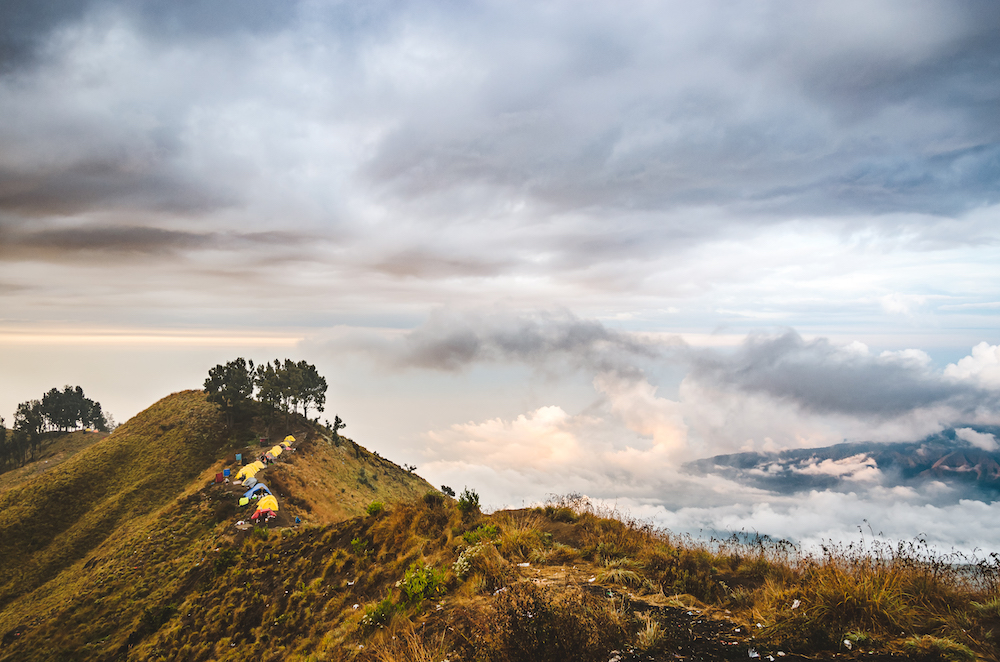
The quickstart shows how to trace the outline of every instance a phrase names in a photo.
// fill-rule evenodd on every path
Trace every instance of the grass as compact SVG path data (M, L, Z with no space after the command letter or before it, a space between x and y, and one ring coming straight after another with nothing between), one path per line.
M35 460L27 463L22 467L0 467L0 494L12 488L17 487L39 474L50 470L70 459L75 455L108 436L108 433L102 432L75 431L68 433L59 433L55 432L47 433Z

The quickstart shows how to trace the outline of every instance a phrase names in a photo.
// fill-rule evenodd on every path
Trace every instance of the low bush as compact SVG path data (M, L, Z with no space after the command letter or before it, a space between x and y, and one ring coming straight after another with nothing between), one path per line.
M420 603L425 599L439 595L444 590L444 572L423 565L415 562L406 572L403 579L398 584L404 594L406 603L412 605Z
M627 619L606 600L577 589L555 592L528 582L519 582L496 594L477 620L473 635L476 649L482 658L491 662L521 662L606 661L610 650L622 646L628 637L629 625Z
M465 543L469 545L475 545L482 541L491 541L496 539L500 533L499 528L494 524L485 524L479 526L474 530L465 532L462 537Z
M478 494L475 490L471 490L466 486L459 497L457 505L459 510L464 516L480 510L480 498Z
M911 637L902 642L902 649L910 659L922 662L973 662L977 659L975 653L968 647L946 638L939 638L928 635Z
M512 579L514 572L513 566L509 562L502 558L497 550L491 543L480 543L463 551L453 565L454 573L461 579L468 579L473 580L473 592L492 592L503 587Z
M398 609L390 595L375 604L366 606L364 614L361 619L361 626L365 629L369 630L386 625Z

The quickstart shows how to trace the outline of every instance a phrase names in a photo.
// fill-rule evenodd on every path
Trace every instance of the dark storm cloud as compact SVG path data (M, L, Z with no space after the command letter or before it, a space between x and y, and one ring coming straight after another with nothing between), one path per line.
M696 380L751 393L762 393L777 399L792 402L807 410L822 414L845 414L853 417L884 419L903 415L916 409L942 405L954 406L960 411L970 412L979 404L996 405L995 394L986 393L965 384L948 381L919 363L897 355L877 356L835 346L825 339L806 341L792 330L780 336L751 336L733 356L726 356L716 353L695 355L691 377Z
M176 171L169 162L167 155L139 155L123 152L91 156L83 160L51 164L44 168L32 168L21 170L0 166L0 210L27 217L71 215L92 210L136 210L171 213L185 215L215 210L233 203L231 193L216 189ZM137 165L137 156L145 162Z
M704 11L666 5L641 28L631 21L639 14L601 15L597 10L559 18L559 29L542 13L532 14L523 33L505 33L503 21L470 53L482 70L447 95L466 111L457 119L448 108L425 116L413 115L385 140L365 172L406 198L420 198L450 188L482 184L524 193L554 209L661 210L709 203L784 215L801 213L842 214L910 211L949 215L999 200L1000 168L996 156L1000 133L993 111L1000 99L1000 46L994 36L1000 24L1000 10L985 3L962 5L923 2L908 18L906 5L843 6L839 24L824 20L832 5L769 3L759 12L731 3ZM868 32L857 27L894 19L900 24ZM691 33L675 35L668 25L684 25ZM685 224L679 219L663 228L673 232Z
M270 0L219 0L212 2L197 0L180 0L166 3L153 0L131 0L125 3L117 3L106 0L5 0L0 6L0 74L33 63L48 37L54 31L77 22L89 14L112 7L129 12L148 33L171 38L198 36L216 36L241 32L266 33L286 28L296 16L297 0L274 2Z
M279 246L293 246L304 242L305 238L291 233L279 232L247 233L201 233L140 226L126 226L118 227L104 226L55 229L39 231L28 231L13 229L0 232L0 256L23 258L28 252L35 256L45 256L51 259L63 259L69 254L98 252L103 253L158 255L168 254L180 251L203 250L237 250L255 246L273 248Z
M315 225L352 225L366 262L379 272L416 278L487 277L532 269L534 273L563 273L597 264L655 260L707 240L730 236L789 218L850 216L875 226L901 222L877 216L904 211L953 216L1000 200L1000 126L994 119L1000 96L1000 9L991 3L671 3L629 6L595 3L586 5L286 2L17 2L0 8L8 73L0 78L0 209L24 219L114 210L204 216L236 210L257 227L277 223L286 208L308 209ZM411 229L390 245L360 217L373 208ZM476 225L479 229L431 250L422 245L428 235ZM496 254L487 260L477 248L486 232L498 238ZM906 221L941 242L924 219Z
M423 325L386 344L364 348L380 354L385 360L398 367L458 371L478 363L515 362L538 368L564 364L600 371L613 371L624 374L638 374L640 361L653 359L660 354L659 348L608 328L597 321L580 319L569 313L545 312L533 315L521 314L478 314L443 311L435 314Z

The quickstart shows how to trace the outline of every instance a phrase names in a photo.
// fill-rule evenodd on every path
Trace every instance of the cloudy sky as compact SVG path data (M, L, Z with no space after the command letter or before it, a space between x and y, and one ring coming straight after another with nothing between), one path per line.
M719 453L821 446L846 440L909 441L949 428L1000 424L1000 8L994 2L450 2L8 0L0 6L0 409L9 423L16 404L59 384L79 384L121 422L172 390L199 387L209 367L237 356L306 358L331 382L326 415L341 414L350 437L400 463L413 463L431 482L475 486L491 506L530 504L550 493L581 492L679 529L745 528L806 539L852 534L866 518L903 537L931 524L940 541L1000 546L1000 529L961 534L995 506L874 490L819 492L797 499L681 473L682 462Z

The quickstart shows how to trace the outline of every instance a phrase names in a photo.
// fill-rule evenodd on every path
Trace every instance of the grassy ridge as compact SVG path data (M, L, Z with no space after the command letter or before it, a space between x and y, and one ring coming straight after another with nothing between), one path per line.
M235 452L257 453L256 443L244 446L223 429L215 406L207 403L202 392L188 391L169 396L147 409L91 448L0 496L7 516L0 529L0 552L21 557L17 572L4 574L2 588L6 606L0 608L0 660L126 660L130 648L150 636L181 602L199 593L213 578L220 548L225 550L239 534L232 524L250 514L236 507L236 489L211 483L214 473L231 464ZM372 501L392 502L416 498L431 488L425 481L348 440L336 440L301 417L289 416L283 423L297 439L295 452L285 454L262 474L278 495L286 522L298 515L306 522L329 524L361 514Z
M9 468L0 474L0 495L7 490L21 486L32 478L54 468L95 443L108 436L108 433L95 431L81 431L65 433L47 433L36 460L30 461L21 467Z
M216 410L199 391L187 391L166 397L117 429L113 434L55 468L0 496L0 510L4 515L0 528L0 556L18 563L20 573L0 575L0 608L17 595L31 590L49 579L76 560L84 557L122 522L153 511L177 494L177 485L185 485L215 460L221 438L220 420Z

